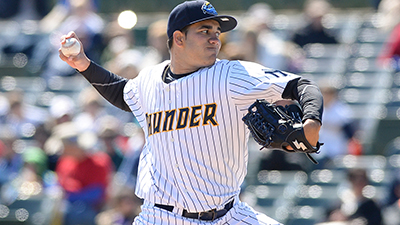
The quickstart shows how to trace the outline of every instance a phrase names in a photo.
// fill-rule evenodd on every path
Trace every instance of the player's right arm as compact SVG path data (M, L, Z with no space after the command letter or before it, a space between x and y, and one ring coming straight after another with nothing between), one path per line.
M131 111L129 107L126 103L123 97L123 90L127 81L127 79L121 77L107 70L95 63L90 60L83 51L83 47L82 46L79 55L67 57L59 49L60 58L73 68L80 72L100 94L108 101L115 106L125 111ZM71 32L67 35L63 36L61 40L61 44L65 42L66 39L73 37L80 41L76 34L73 32Z

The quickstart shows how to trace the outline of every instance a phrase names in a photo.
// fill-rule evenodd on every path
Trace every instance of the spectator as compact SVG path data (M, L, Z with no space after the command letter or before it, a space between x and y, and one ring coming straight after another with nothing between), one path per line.
M43 199L49 197L49 201L56 201L57 196L54 194L59 191L59 187L57 184L56 177L48 168L48 158L44 151L37 147L33 147L29 146L23 150L23 152L21 155L23 160L23 164L18 173L17 177L11 181L7 182L6 188L3 188L3 195L7 198L6 202L11 203L17 200L25 200L30 198ZM52 200L50 200L50 194L54 195Z
M154 22L149 26L147 40L148 45L156 50L159 55L158 62L161 62L169 59L169 51L166 45L164 44L167 42L168 36L166 35L167 31L167 20L162 19Z
M244 46L243 46L241 41L228 41L221 46L221 50L218 56L220 59L237 60L245 60L247 56L247 52L244 51Z
M169 51L166 44L168 39L167 32L167 20L161 19L152 23L149 27L147 33L147 39L148 49L146 52L144 60L144 66L149 65L154 65L169 59Z
M51 10L40 22L40 28L41 32L46 33L50 33L54 31L59 28L60 24L72 13L76 4L80 4L79 2L83 3L87 0L55 0L55 4ZM100 5L98 0L88 0L90 1L89 6L96 13Z
M20 63L22 67L29 68L27 72L36 73L36 60L30 60L35 58L35 50L38 46L36 45L39 40L43 38L40 34L37 23L45 16L49 13L52 4L52 0L0 0L0 19L2 22L2 34L0 37L0 52L8 57L12 57L17 54L23 59Z
M47 140L51 137L51 131L53 127L63 123L70 122L72 121L76 113L76 105L73 99L66 95L55 95L50 101L48 110L50 114L50 118L46 122L39 125L35 134L35 139L39 139L38 141L41 147L46 153L48 157L49 163L49 168L51 171L55 171L56 166L58 159L60 156L59 154L62 148L61 143L57 141L55 142L51 141L54 139Z
M140 210L141 200L134 195L134 190L127 187L122 186L119 190L115 190L113 194L115 196L111 200L110 204L110 208L100 213L96 217L96 225L131 225L135 217L139 214Z
M56 166L59 156L58 154L49 154L45 151L46 147L46 143L49 138L51 135L51 130L54 125L51 120L50 121L46 121L46 122L37 126L36 125L36 130L34 136L33 135L34 141L34 142L31 147L35 147L41 150L46 154L48 170L54 172L56 167Z
M357 129L354 121L352 118L352 112L349 106L342 102L338 97L338 89L328 82L321 82L320 88L324 98L324 116L322 119L322 126L320 132L320 141L325 144L321 148L320 154L315 155L320 164L319 167L329 166L334 157L351 153L357 155L361 154L360 150L353 150L350 152L349 146L350 142L355 143L359 143L356 134Z
M4 184L10 182L18 176L19 172L23 165L23 160L21 154L16 151L14 143L17 139L15 132L7 126L2 125L0 132L0 188Z
M108 107L109 103L105 101L103 97L92 87L88 86L80 92L77 100L79 109L72 120L82 129L88 131L97 132L99 128L99 120L103 117L107 115L112 115L120 121L129 122L135 119L133 115L120 110L113 107Z
M21 89L16 89L6 93L9 104L9 110L4 119L4 123L8 125L13 131L18 138L31 138L33 134L30 129L34 130L34 127L39 124L44 122L48 118L48 113L47 111L36 106L25 101L25 93Z
M384 203L383 214L384 224L387 225L396 225L400 224L400 175L399 170L394 170L394 173L392 177L392 180L389 186L388 195L386 200Z
M329 215L329 221L346 221L353 222L350 224L377 225L381 225L383 220L382 216L381 207L371 198L367 198L364 193L365 188L369 184L369 180L367 176L367 171L364 169L349 169L347 175L347 180L350 185L348 193L343 195L342 200L340 207L332 211Z
M125 151L124 158L121 164L117 173L116 179L116 183L124 185L133 189L135 189L136 185L138 169L139 162L140 156L142 149L145 144L145 136L143 131L138 124L132 122L132 130L127 144L128 146L127 150Z
M26 209L29 215L40 215L40 219L38 220L31 216L29 221L36 223L35 221L40 221L41 224L51 224L57 220L55 215L61 199L61 190L59 186L54 172L50 171L47 166L47 157L44 151L38 147L28 146L21 149L22 153L23 164L14 178L3 185L1 189L1 193L0 202L6 206L12 211L23 209ZM0 221L7 223L8 219L4 219L4 215L7 217L7 213L3 210L3 216ZM3 171L0 172L2 175Z
M366 170L362 169L355 169L348 172L348 179L350 183L358 204L357 210L353 214L349 215L349 219L363 218L367 221L367 225L378 225L382 224L382 219L380 206L372 199L365 197L363 190L369 183Z
M256 3L249 8L246 13L244 19L247 25L242 28L243 37L242 44L242 51L246 60L257 62L267 67L286 70L290 54L292 49L291 45L273 31L272 27L272 22L275 16L272 8L267 3Z
M24 180L40 182L42 186L43 177L48 170L48 160L47 156L43 150L37 147L32 146L25 149L22 155L23 157L24 163L24 167L22 173L22 174L26 176Z
M328 14L331 7L330 3L325 0L307 0L305 3L304 11L306 23L305 27L302 27L296 31L291 39L292 42L303 48L306 45L310 43L336 44L339 43L335 35L331 34L330 30L326 29L322 23L324 16Z
M121 137L119 130L121 130L121 121L114 117L115 116L107 115L98 120L99 126L97 130L97 133L101 141L101 149L108 154L111 159L113 163L114 170L117 172L121 164L124 159L124 153L121 148L118 144L118 138Z
M103 52L102 57L102 61L104 61L105 67L109 69L114 72L119 72L123 77L128 78L133 78L137 76L140 70L143 65L143 53L135 48L135 39L132 30L125 29L120 26L117 20L115 20L110 22L104 31L104 35L106 39L107 44Z
M59 95L55 96L51 99L49 107L49 111L51 116L52 122L56 125L66 122L68 122L72 121L75 116L76 105L73 99L70 97L66 95Z
M65 200L66 206L64 214L64 225L86 224L85 225L95 224L95 217L102 209L106 200L106 191L110 180L112 166L111 161L107 154L102 152L89 152L89 147L95 144L84 142L91 139L84 133L78 130L76 124L69 122L56 126L53 131L53 138L61 140L63 145L63 152L58 161L56 172L61 186L65 192Z
M77 113L73 119L81 130L96 132L98 124L99 119L107 114L105 107L105 102L99 94L95 90L93 87L87 87L79 93L78 104L79 102L80 112Z
M71 8L71 13L61 25L59 26L58 30L61 34L66 32L66 28L75 30L77 34L83 37L83 40L80 38L82 42L85 47L85 51L87 51L89 56L96 58L98 61L104 48L103 43L103 38L102 34L104 27L104 21L97 13L92 4L91 0L70 0Z
M41 73L42 77L49 79L55 76L73 76L77 72L59 61L58 54L60 34L67 32L64 28L72 29L76 31L82 38L83 45L88 54L95 59L100 60L101 55L104 48L103 38L102 33L104 28L105 22L98 14L92 0L67 0L66 4L69 8L62 8L66 6L60 6L62 12L54 13L56 14L51 13L55 18L45 19L50 23L46 25L42 25L43 28L52 27L52 30L48 30L42 31L50 33L49 38L40 43L41 46L47 46L47 49L41 48L37 55L41 58L45 57L42 61L43 70ZM57 16L61 17L58 22L54 22L57 20ZM67 15L62 16L63 12Z

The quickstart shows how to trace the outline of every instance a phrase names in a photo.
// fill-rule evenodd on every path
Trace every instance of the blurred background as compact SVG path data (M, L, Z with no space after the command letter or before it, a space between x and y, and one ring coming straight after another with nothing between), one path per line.
M59 40L62 35L74 30L82 41L88 57L115 73L126 78L134 78L142 68L168 59L166 21L169 11L182 1L162 0L0 0L0 224L29 224L33 225L62 224L103 225L130 224L139 212L142 201L134 195L138 158L144 142L143 134L133 115L115 108L101 97L85 80L58 57ZM265 66L298 74L316 81L323 92L325 108L320 141L325 143L320 153L314 155L319 164L314 166L303 154L289 154L275 150L259 150L260 146L250 139L248 175L242 187L241 199L258 210L287 225L338 224L400 225L400 215L400 0L305 0L258 1L254 0L212 1L219 14L234 14L239 23L236 29L221 36L222 46L219 58L223 59L255 61Z

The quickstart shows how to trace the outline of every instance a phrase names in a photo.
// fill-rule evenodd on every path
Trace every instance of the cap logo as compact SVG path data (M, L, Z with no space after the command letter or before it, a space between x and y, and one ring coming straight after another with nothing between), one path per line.
M207 1L206 0L202 6L202 10L204 14L218 15L217 11L216 10L211 4L211 3Z

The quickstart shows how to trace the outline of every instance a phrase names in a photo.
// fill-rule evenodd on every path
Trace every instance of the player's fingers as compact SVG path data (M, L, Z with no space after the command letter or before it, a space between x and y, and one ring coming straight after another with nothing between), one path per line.
M60 47L58 51L59 51L59 57L64 61L68 60L67 59L67 58L62 52Z
M70 31L67 35L68 38L72 38L73 37L77 38L76 33L74 31Z
M66 39L75 38L79 40L79 39L74 31L72 31L68 32L66 35L62 35L60 39L61 44L64 44L66 41Z
M282 149L289 152L294 151L294 150L290 145L290 143L286 142L284 142L282 146Z
M274 104L284 106L295 104L296 104L296 101L292 100L284 99L283 100L279 100L275 102L274 103Z
M60 59L68 63L71 67L75 68L75 64L74 59L76 57L72 56L68 57L63 54L61 50L61 47L59 50L59 55Z
M66 39L66 35L62 35L60 38L60 43L63 44L65 43Z

